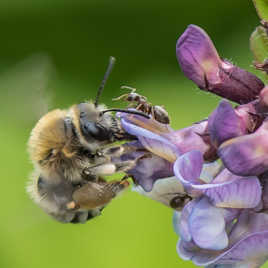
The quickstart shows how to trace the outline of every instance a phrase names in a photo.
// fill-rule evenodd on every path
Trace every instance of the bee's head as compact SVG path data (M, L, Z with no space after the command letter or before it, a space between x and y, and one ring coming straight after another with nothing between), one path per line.
M100 105L96 107L92 102L84 102L71 107L70 112L72 119L73 124L76 131L76 133L79 138L81 143L88 148L93 151L103 144L107 144L108 143L113 142L113 129L116 125L116 120L109 114L104 114L101 112L105 109L105 105Z

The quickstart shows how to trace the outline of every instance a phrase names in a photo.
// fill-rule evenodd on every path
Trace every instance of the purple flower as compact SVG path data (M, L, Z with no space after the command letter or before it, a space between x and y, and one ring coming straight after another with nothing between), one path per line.
M234 266L245 265L257 267L265 262L268 258L267 245L268 247L268 215L263 213L258 213L262 207L264 209L266 205L265 195L263 194L259 180L255 177L240 177L231 173L226 169L219 170L214 167L211 172L213 177L208 180L203 178L207 172L201 171L208 169L211 164L207 165L203 164L202 154L197 151L191 151L178 158L174 165L174 173L181 181L187 191L195 190L196 198L190 202L186 204L181 213L175 213L173 222L176 233L180 236L177 248L178 253L180 257L186 260L191 260L197 265L204 266L229 265Z
M176 233L181 234L177 247L178 254L185 260L192 260L195 264L200 266L217 267L221 265L224 267L260 267L268 258L268 215L263 213L259 213L249 210L244 210L239 213L234 213L225 209L212 207L207 198L201 198L193 203L188 203L180 215L178 212L175 213L173 222ZM203 215L205 210L206 215Z
M182 211L180 215L177 211L174 217L174 227L180 238L177 248L179 255L186 260L192 260L195 264L203 266L230 265L261 265L268 257L267 249L268 243L268 215L259 212L268 210L268 200L263 193L268 193L268 184L265 179L259 180L256 176L244 177L234 174L216 162L207 164L203 161L209 151L215 151L215 147L211 146L210 135L217 146L223 144L233 137L241 137L248 132L248 112L249 106L234 110L228 102L222 102L210 118L209 122L205 121L197 123L190 127L177 131L172 130L169 126L161 124L152 119L147 119L137 115L119 114L123 128L130 134L134 135L139 139L136 143L137 149L148 151L137 162L135 166L129 171L134 177L137 185L133 190L171 207L172 202L178 198L182 202L175 208ZM230 123L230 128L224 129L219 122ZM256 216L256 220L250 218Z
M219 56L211 40L204 30L197 26L193 25L189 25L185 31L180 37L177 42L176 49L176 55L182 70L187 77L198 85L200 89L206 90L230 100L241 104L250 102L256 99L264 85L261 80L254 75L234 65L226 60L222 60Z

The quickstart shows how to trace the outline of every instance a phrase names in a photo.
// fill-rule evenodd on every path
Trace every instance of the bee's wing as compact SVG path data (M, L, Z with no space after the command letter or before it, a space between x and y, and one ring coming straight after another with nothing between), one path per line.
M49 94L47 93L51 76L53 69L52 63L49 57L43 54L37 54L29 57L18 63L14 66L7 69L0 73L0 83L1 113L3 115L17 119L18 117L21 122L31 122L35 121L48 111L50 100Z
M168 178L160 179L155 182L152 191L148 192L144 191L142 187L140 186L134 186L133 191L137 192L145 196L162 203L167 206L171 207L171 201L172 201L174 197L182 197L186 194L183 186L180 182L176 177L170 177Z

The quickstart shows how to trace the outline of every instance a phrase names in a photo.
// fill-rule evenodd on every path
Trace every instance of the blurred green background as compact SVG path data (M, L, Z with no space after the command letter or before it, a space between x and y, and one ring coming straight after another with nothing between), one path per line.
M176 40L188 24L194 23L204 28L213 39L221 55L246 69L253 71L248 39L250 34L259 23L251 0L203 1L153 1L93 0L89 1L75 0L1 0L0 7L1 40L0 45L0 79L1 117L0 121L1 175L0 267L52 268L57 267L131 268L166 267L195 267L192 263L183 261L177 256L176 247L177 237L172 228L172 211L162 205L145 198L129 190L105 209L102 216L83 225L60 224L47 216L31 201L24 190L32 167L27 154L26 146L30 131L39 117L45 110L47 100L51 109L57 107L64 108L83 100L93 98L103 76L110 55L117 57L117 63L105 89L102 100L109 107L123 107L124 103L115 103L110 100L121 94L120 85L127 85L136 87L154 103L164 105L171 115L173 128L178 128L186 126L207 116L215 107L219 98L199 91L195 85L183 76L178 66L175 55L175 46Z

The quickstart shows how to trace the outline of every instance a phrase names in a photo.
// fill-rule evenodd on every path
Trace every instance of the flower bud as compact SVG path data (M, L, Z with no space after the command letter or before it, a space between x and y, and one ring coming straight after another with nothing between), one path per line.
M177 58L182 70L187 77L198 85L199 88L213 93L235 102L242 104L249 102L256 99L264 85L261 80L254 75L238 67L227 61L220 58L211 40L205 31L199 27L194 25L189 25L187 29L177 41L176 52Z

